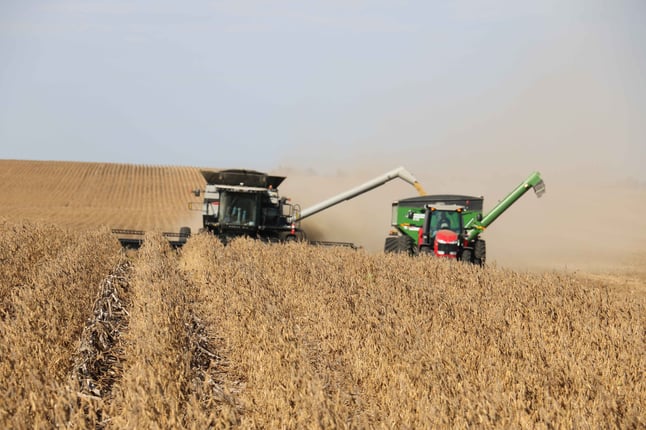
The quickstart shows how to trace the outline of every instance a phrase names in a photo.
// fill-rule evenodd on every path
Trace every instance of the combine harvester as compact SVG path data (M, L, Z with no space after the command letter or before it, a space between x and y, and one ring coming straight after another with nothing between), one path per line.
M483 204L483 197L460 195L428 195L400 200L392 203L392 231L385 241L384 250L388 253L395 252L412 254L427 253L439 257L456 259L474 264L483 265L486 259L486 241L480 238L482 232L532 187L539 198L545 193L545 185L538 172L534 172L514 190L502 200L486 215L482 216Z
M425 195L425 191L415 177L403 167L398 167L365 183L303 210L288 198L279 195L278 187L287 178L250 170L233 169L217 171L203 170L201 172L206 182L205 190L194 190L194 196L204 198L201 202L188 204L190 209L196 208L202 212L202 230L219 237L224 244L234 238L244 236L270 242L307 241L307 235L300 225L302 220L326 209L376 188L394 179L399 178L413 185L421 196ZM145 232L136 230L113 229L124 247L136 248L141 245ZM164 233L173 247L182 247L191 234L190 227L182 227L179 233ZM309 243L321 245L355 246L351 243L339 242L310 241Z

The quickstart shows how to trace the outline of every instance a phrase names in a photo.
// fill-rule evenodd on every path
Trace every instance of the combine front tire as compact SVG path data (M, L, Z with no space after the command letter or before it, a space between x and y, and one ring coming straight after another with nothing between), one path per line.
M185 226L180 228L179 233L179 241L181 244L185 244L188 239L191 235L191 231L190 227Z

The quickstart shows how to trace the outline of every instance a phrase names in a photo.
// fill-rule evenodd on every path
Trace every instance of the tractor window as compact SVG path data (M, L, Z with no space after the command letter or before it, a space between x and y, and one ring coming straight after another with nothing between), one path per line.
M460 220L460 215L457 211L436 210L431 213L431 218L430 223L431 229L431 233L433 237L438 230L451 230L459 234L460 234L461 225Z
M220 198L220 206L219 210L221 217L221 222L228 225L255 226L257 223L257 194L248 193L222 192Z

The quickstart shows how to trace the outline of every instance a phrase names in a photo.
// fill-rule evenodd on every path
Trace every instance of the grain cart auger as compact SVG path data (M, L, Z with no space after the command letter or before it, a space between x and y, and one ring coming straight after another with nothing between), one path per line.
M201 172L207 183L204 190L194 190L194 195L198 197L203 194L203 200L200 204L202 213L203 229L217 236L225 243L232 238L239 236L253 237L270 242L280 242L296 240L306 240L306 236L300 225L301 220L330 207L373 189L395 178L400 178L414 185L420 194L424 195L424 190L416 179L402 166L361 185L301 211L299 205L291 203L290 199L279 196L278 187L286 177L269 175L258 171L234 169L215 171L204 170ZM310 242L318 244L341 244L337 242Z
M480 238L481 233L532 187L539 198L545 193L545 185L538 172L534 172L524 181L503 199L486 215L482 216L483 197L460 195L433 195L404 199L393 203L392 226L391 234L385 241L385 252L429 253L439 257L452 258L480 265L484 264L486 257L486 245L484 240Z

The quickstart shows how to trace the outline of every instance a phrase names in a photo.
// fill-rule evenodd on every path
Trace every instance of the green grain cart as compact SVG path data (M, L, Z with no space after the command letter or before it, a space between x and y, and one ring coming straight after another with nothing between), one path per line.
M532 187L539 198L545 191L545 185L538 172L534 172L491 210L483 216L483 197L460 195L429 195L404 199L394 202L392 206L392 229L390 235L385 239L384 252L403 252L411 254L426 253L445 258L451 258L481 265L486 261L486 243L479 235L504 212Z

